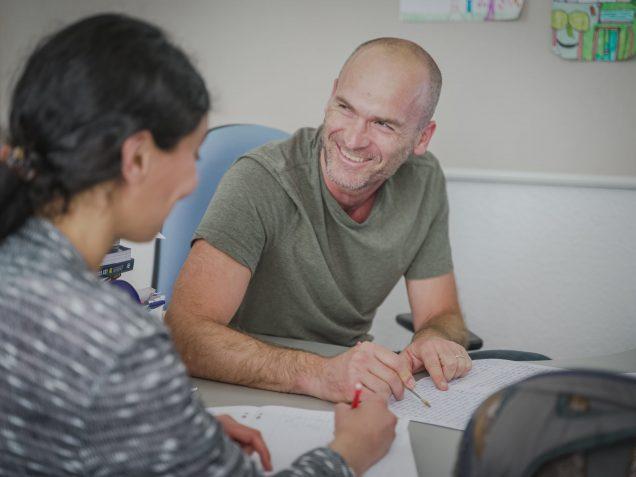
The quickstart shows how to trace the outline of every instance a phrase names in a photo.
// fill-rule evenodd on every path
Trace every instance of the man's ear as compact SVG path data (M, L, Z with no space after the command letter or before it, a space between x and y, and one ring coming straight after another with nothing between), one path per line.
M122 146L121 153L121 171L123 180L128 184L138 184L144 181L148 174L150 168L151 152L154 146L154 141L150 132L146 130L142 130L126 138Z
M414 155L423 155L426 151L428 147L430 141L436 129L436 125L435 121L429 121L422 131L419 140L416 144L414 148Z

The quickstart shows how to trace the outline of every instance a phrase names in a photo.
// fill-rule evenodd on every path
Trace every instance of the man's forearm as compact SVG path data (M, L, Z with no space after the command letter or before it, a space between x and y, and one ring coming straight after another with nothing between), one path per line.
M439 315L428 320L413 335L412 341L434 337L439 337L453 341L465 347L468 342L468 332L462 317L460 313L447 313L449 314Z
M169 317L168 322L172 322L172 332L176 347L192 376L282 392L305 394L317 396L321 393L316 384L316 377L322 373L326 359L320 356L302 351L284 348L268 344L208 319L197 320L195 326L182 322L177 324L174 317Z

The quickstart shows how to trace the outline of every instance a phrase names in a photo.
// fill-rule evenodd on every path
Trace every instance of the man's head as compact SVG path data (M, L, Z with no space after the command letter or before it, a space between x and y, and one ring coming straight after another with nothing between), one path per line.
M326 108L323 132L323 164L328 184L346 193L376 189L398 169L412 153L424 154L435 129L435 123L431 120L439 97L441 86L441 72L429 54L418 45L407 40L392 38L380 38L361 44L347 60L334 84L332 93Z

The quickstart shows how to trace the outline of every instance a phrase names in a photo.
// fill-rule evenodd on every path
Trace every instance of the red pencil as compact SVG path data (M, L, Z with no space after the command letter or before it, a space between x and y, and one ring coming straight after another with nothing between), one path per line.
M360 383L356 383L354 396L351 407L352 409L356 409L359 405L360 403L360 398L362 390L362 386Z

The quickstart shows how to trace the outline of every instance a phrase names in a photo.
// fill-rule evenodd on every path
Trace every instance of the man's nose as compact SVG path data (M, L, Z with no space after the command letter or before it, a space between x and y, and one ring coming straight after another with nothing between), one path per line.
M351 123L347 128L344 135L345 145L348 149L353 150L364 148L369 145L369 139L367 133L367 123L361 118Z

